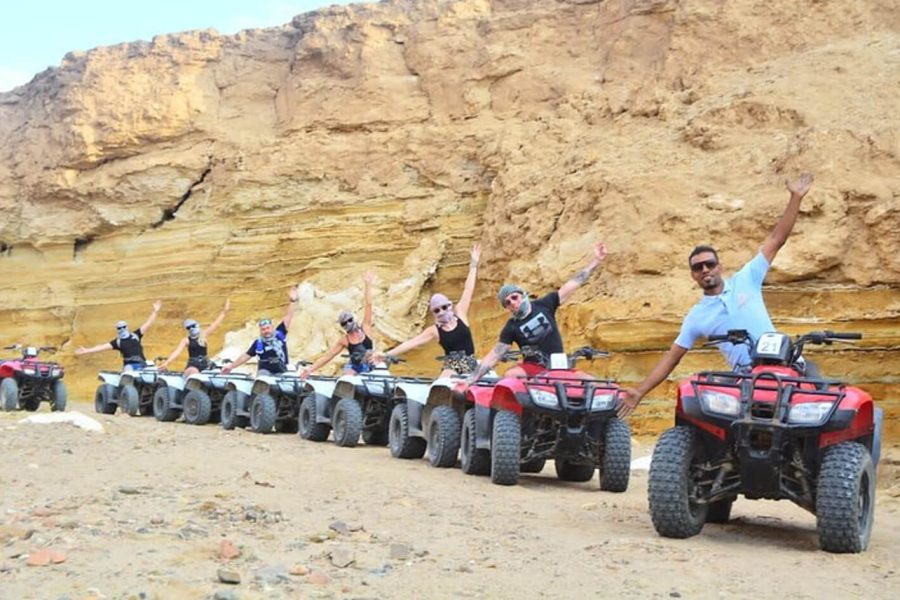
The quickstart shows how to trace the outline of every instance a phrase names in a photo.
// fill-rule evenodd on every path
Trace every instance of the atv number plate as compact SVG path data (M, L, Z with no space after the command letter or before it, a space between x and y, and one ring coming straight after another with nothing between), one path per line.
M780 356L782 347L786 336L778 333L764 333L757 342L756 351L756 355L761 356L772 357L776 358Z

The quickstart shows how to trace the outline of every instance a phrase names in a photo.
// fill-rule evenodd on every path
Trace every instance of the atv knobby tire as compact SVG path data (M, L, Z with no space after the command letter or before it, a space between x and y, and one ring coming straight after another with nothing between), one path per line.
M153 398L153 413L155 418L161 422L170 422L176 420L179 415L179 410L173 407L178 391L167 386L161 386L156 389Z
M492 429L491 452L491 481L496 484L503 485L513 485L517 483L520 471L521 445L521 433L518 415L510 411L501 410L495 414Z
M707 517L706 521L710 523L724 524L729 522L732 508L734 502L734 498L711 502L708 506Z
M281 418L276 420L275 425L275 432L281 433L296 434L299 430L299 423L297 419L291 418Z
M490 451L477 448L476 441L475 410L470 408L465 412L462 427L460 445L460 457L461 469L465 474L476 475L486 475L490 473L491 467Z
M825 551L839 553L859 553L867 548L871 534L874 518L875 488L875 469L869 453L865 446L856 442L842 442L826 450L821 464L818 481L816 503L817 526L820 546Z
M332 422L334 440L337 445L343 447L353 447L357 445L362 431L363 417L361 406L357 400L353 398L341 398L334 407Z
M118 403L122 412L134 417L140 415L139 395L135 386L131 384L127 384L120 387L118 391Z
M582 482L588 481L593 477L596 466L591 464L574 464L569 461L561 459L555 459L555 468L558 479L563 481Z
M389 440L389 433L388 428L367 428L362 431L362 436L363 442L367 445L376 446L380 446L382 447L387 445Z
M230 390L224 396L221 404L220 411L221 416L220 421L221 427L226 430L231 430L237 427L246 427L248 423L247 416L238 416L237 411L243 409L246 399L246 395L236 390Z
M11 377L6 377L0 383L0 399L2 399L2 407L4 411L12 411L17 409L18 405L19 388L16 380Z
M276 420L277 414L277 406L273 397L268 394L263 393L253 397L250 408L250 426L253 432L267 434L271 432Z
M118 405L112 401L116 394L116 387L110 384L105 383L98 386L95 393L95 412L102 414L114 414Z
M321 423L317 422L318 409L316 399L314 395L308 395L301 404L298 422L299 420L299 433L302 438L311 441L320 442L326 440L331 428L327 423Z
M605 439L602 458L600 462L599 475L599 485L601 490L613 492L625 492L628 486L631 467L631 441L629 424L617 418L611 418L606 424L604 433Z
M208 423L212 414L212 403L210 397L204 390L198 389L192 389L187 392L183 400L183 416L185 422L194 425L203 425Z
M432 411L430 424L428 430L428 456L429 462L433 467L446 468L452 467L456 464L460 446L461 426L458 414L454 408L450 406L443 405L437 407Z
M392 457L407 459L422 458L426 448L426 441L420 437L409 437L409 423L408 408L404 400L395 405L392 411L389 424L389 447Z
M695 502L693 496L694 483L691 479L691 465L695 458L695 433L693 429L683 426L676 426L664 432L654 447L649 475L648 492L651 519L657 532L664 537L677 538L686 538L698 534L702 529L707 517L708 505Z
M51 401L51 411L60 412L66 409L68 394L66 384L61 380L59 380L54 383L53 389L53 393Z
M542 472L546 464L546 458L536 458L538 459L533 459L521 464L520 467L520 473L538 473Z

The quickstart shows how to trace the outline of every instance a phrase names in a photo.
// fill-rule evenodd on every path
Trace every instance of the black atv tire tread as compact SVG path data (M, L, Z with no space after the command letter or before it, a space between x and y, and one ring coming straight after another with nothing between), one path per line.
M514 412L501 410L495 414L492 430L491 455L491 482L500 485L515 485L518 481L520 470L521 448L521 430L518 416Z
M167 386L161 386L154 392L153 403L153 413L155 418L161 422L171 422L176 420L179 415L179 409L171 407L174 399L178 391Z
M229 390L223 397L220 409L220 426L225 430L232 430L236 427L246 427L248 420L246 416L241 416L237 415L238 405L242 403L242 393L235 390Z
M12 377L8 377L1 380L0 383L0 399L2 399L2 407L4 411L15 411L18 407L18 401L19 391L17 381Z
M319 423L316 421L318 412L316 398L311 395L305 398L300 407L300 414L298 418L300 437L307 440L317 442L326 441L331 429L327 423Z
M115 386L104 383L97 387L95 394L95 411L99 414L105 414L110 415L115 413L117 405L110 400L115 396L116 390Z
M51 411L56 412L60 412L65 411L67 405L68 393L65 383L61 380L59 380L54 383L53 392L53 397L50 403Z
M274 399L271 395L263 393L257 395L252 398L250 408L250 427L255 433L270 434L276 422L277 414L277 405Z
M274 426L276 432L280 433L297 434L299 430L299 420L282 418L283 419L277 419Z
M362 437L363 441L366 445L383 447L388 445L389 437L389 433L387 428L382 429L371 428L362 430Z
M843 442L833 446L826 451L821 463L818 480L816 503L817 527L820 545L823 550L836 553L857 553L865 550L868 545L874 519L875 487L875 472L871 457L866 447L856 442ZM867 479L868 489L868 513L861 524L859 510L859 487Z
M734 499L733 498L716 501L709 504L706 521L707 523L725 524L729 522Z
M419 459L423 457L426 449L426 441L419 437L409 437L409 421L408 408L405 402L399 402L394 407L391 414L389 425L389 446L392 457L403 459Z
M461 469L465 474L474 475L488 475L491 469L490 452L484 449L477 449L476 444L475 413L474 409L468 409L464 415L461 436L460 457L461 455ZM465 452L467 446L470 451Z
M353 398L341 398L334 407L332 424L333 430L334 440L337 445L343 447L355 447L358 443L362 431L363 421L363 416L362 409L358 401Z
M538 473L542 472L546 464L546 458L539 458L537 459L533 459L520 465L520 473Z
M429 430L427 447L429 463L434 467L441 468L449 468L455 466L459 454L461 435L461 425L457 411L451 406L443 405L435 408L432 412Z
M629 483L631 466L631 440L630 427L626 422L614 417L607 421L604 431L605 440L603 454L600 464L599 475L599 485L601 490L617 493L621 493L626 491Z
M198 389L193 389L187 392L183 400L183 416L185 422L194 425L204 425L209 423L212 413L212 403L210 397L204 390ZM189 407L196 402L196 411L189 410Z
M140 407L139 403L140 397L136 387L131 384L127 384L120 387L118 391L118 403L122 412L130 416L135 417L140 415Z
M694 451L694 430L684 426L676 426L664 432L656 444L652 456L648 484L648 494L651 519L657 532L664 537L683 539L696 535L701 531L706 520L707 505L698 505L694 515L690 511L687 480Z
M595 465L573 464L572 462L561 459L556 459L554 465L558 479L563 481L578 482L583 482L590 481L593 477L596 467Z

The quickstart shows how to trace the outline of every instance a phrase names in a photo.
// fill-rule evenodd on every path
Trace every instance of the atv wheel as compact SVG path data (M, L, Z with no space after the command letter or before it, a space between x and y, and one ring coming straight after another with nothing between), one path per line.
M154 392L153 403L153 409L155 418L161 422L170 422L176 420L179 415L179 409L172 407L177 397L178 391L167 386L161 386Z
M539 458L537 459L533 459L520 465L520 473L538 473L542 472L546 464L546 458Z
M220 424L223 429L227 430L231 430L237 427L246 427L248 423L247 416L238 416L238 410L243 409L244 402L246 401L246 395L235 390L232 390L227 392L223 398L220 410L221 414Z
M612 418L606 423L604 448L599 473L599 484L601 490L613 492L625 492L628 486L630 476L631 454L631 448L630 429L627 423L617 418Z
M408 408L405 402L400 402L394 406L389 423L389 444L391 455L395 458L411 459L420 458L424 455L426 447L426 441L419 437L410 437L409 430Z
M696 458L694 429L683 426L676 426L664 432L654 448L649 475L648 490L650 512L653 524L657 532L664 537L685 538L698 534L702 529L707 517L708 505L696 503L695 483L691 477L691 466Z
M343 447L352 447L358 444L360 435L362 430L363 416L361 407L358 401L353 398L343 398L337 402L334 409L332 423L334 440L337 445Z
M330 426L325 423L318 423L317 420L318 411L316 398L312 395L306 397L300 407L299 422L299 433L302 438L311 441L319 442L326 440L330 431Z
M95 394L95 412L102 414L114 414L118 406L112 401L116 393L116 387L110 384L102 384L97 387Z
M52 400L51 403L51 411L55 411L57 412L65 410L67 403L67 390L66 386L62 380L59 380L54 383Z
M728 523L734 501L734 498L711 502L708 506L707 518L707 522L722 524Z
M2 399L2 406L4 411L14 411L18 406L19 387L16 380L11 377L6 377L0 383L0 399Z
M866 549L870 538L874 517L875 487L875 471L869 452L862 444L855 442L844 442L828 448L822 461L819 474L816 503L817 527L821 549L826 551L840 553L857 553Z
M183 400L183 414L185 422L194 425L203 425L209 422L212 411L212 405L210 397L204 390L198 389L193 389L188 391Z
M476 443L475 409L468 409L464 415L461 434L460 445L460 456L461 468L464 473L472 475L486 475L490 473L491 466L490 451L477 448Z
M593 476L596 468L594 465L574 464L568 461L560 459L555 459L555 468L558 479L563 481L582 482L589 481Z
M432 411L431 420L428 432L428 458L432 467L446 468L455 466L459 452L461 431L458 413L450 406L438 406Z
M521 436L519 417L511 411L498 411L494 418L492 431L491 454L491 481L496 484L503 485L513 485L517 483L519 477L521 452L520 448Z
M370 428L362 431L362 437L365 444L373 446L386 446L388 443L388 435L389 433L387 428Z
M137 389L132 384L126 384L121 387L118 392L118 403L121 410L125 413L132 417L140 415L139 396Z
M275 423L277 414L277 406L273 397L268 394L263 393L253 397L250 409L250 425L253 432L266 434L270 433Z

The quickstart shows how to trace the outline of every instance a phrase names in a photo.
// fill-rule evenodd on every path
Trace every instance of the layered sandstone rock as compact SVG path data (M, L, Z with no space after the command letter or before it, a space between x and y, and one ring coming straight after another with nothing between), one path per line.
M183 33L66 56L60 67L40 73L30 84L0 96L0 258L5 292L0 298L0 342L58 343L78 395L89 395L96 369L118 364L113 354L72 359L74 347L108 340L119 317L139 326L157 297L165 301L162 317L147 340L148 355L166 354L178 339L182 317L210 321L227 295L235 306L213 344L228 330L232 354L252 338L255 317L281 314L289 284L302 281L304 297L290 343L296 358L316 355L337 338L336 311L360 307L362 272L369 267L378 273L377 324L383 346L417 332L427 321L423 304L433 290L459 294L473 240L485 246L474 321L480 352L488 349L504 318L492 295L501 281L518 280L537 293L555 288L587 259L592 240L603 239L612 250L603 268L559 314L570 346L588 342L616 352L598 371L630 382L642 377L673 339L682 316L698 295L685 269L685 255L696 242L716 244L728 269L750 258L773 226L785 203L784 178L809 169L817 178L791 240L775 261L766 292L774 321L792 333L820 327L864 332L863 344L818 356L828 372L858 380L888 408L892 433L900 434L900 293L900 182L900 132L895 115L900 57L900 15L893 0L773 3L756 0L506 0L396 0L379 4L331 8L298 16L287 26L223 36L213 31ZM654 430L670 420L670 390L663 386L646 403L636 428ZM695 352L676 370L676 377L718 361L714 353ZM436 349L427 349L405 370L434 371Z

